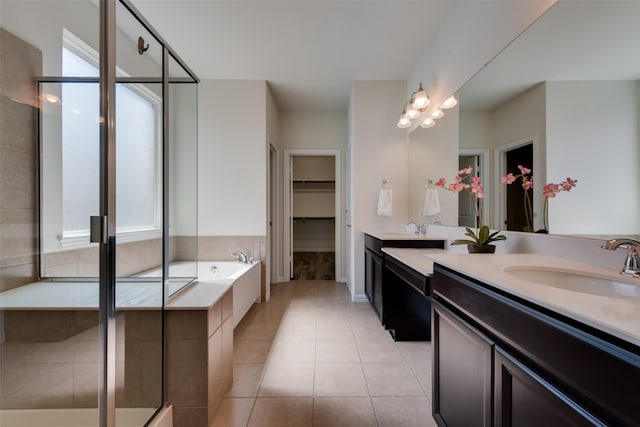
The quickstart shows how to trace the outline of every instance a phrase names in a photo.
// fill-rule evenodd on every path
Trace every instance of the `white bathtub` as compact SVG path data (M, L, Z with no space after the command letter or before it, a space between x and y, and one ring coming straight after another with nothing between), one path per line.
M98 310L98 283L78 280L56 280L30 283L11 290L0 293L0 310ZM234 327L238 324L253 304L260 301L260 261L248 264L226 261L199 261L197 268L197 280L180 292L187 292L196 282L200 288L204 284L214 285L217 292L224 292L229 286L233 286L233 305ZM116 309L160 309L162 305L162 287L158 281L119 281L116 285ZM170 266L170 277L192 277L195 270L192 262L177 262ZM142 278L159 278L163 272L159 267L136 276Z
M198 282L210 282L214 283L229 282L233 288L233 313L234 329L254 303L260 302L260 262L256 262L249 264L225 261L200 261L198 264Z

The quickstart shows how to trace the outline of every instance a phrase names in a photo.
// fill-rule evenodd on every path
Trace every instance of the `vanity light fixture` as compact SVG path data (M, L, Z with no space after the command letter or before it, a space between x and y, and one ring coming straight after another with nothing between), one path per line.
M451 96L445 100L441 106L441 109L448 109L452 108L457 105L458 102L454 96Z
M427 108L430 104L430 100L426 92L423 88L421 81L419 87L417 91L413 93L410 99L410 103L414 109L422 111Z
M420 127L425 128L430 128L434 126L435 126L436 123L434 119L430 118L426 118L420 125Z
M438 119L444 117L444 112L439 108L432 111L431 115L433 119Z

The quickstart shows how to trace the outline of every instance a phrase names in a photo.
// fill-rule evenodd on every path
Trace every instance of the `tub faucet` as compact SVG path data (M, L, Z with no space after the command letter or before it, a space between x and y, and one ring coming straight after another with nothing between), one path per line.
M231 254L231 256L235 256L237 262L247 263L247 256L241 251L236 251Z
M632 238L623 238L621 239L613 239L604 242L601 247L608 250L615 250L619 247L623 247L628 249L627 255L625 260L625 264L621 273L636 276L640 275L640 241Z

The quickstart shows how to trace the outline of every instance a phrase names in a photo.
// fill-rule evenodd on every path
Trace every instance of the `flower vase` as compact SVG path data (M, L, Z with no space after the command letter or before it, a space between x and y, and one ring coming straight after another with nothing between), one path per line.
M495 253L496 247L495 245L467 245L469 255L470 254L475 254L480 253L491 254Z

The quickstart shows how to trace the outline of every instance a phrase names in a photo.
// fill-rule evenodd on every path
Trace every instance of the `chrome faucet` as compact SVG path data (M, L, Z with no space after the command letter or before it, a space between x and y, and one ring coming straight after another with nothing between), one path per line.
M245 254L241 251L236 251L231 254L231 256L235 256L237 262L248 263L247 255Z
M636 276L640 275L640 241L632 238L623 238L621 239L614 239L606 241L602 244L601 248L609 250L615 250L619 247L627 248L628 250L624 266L621 273Z

